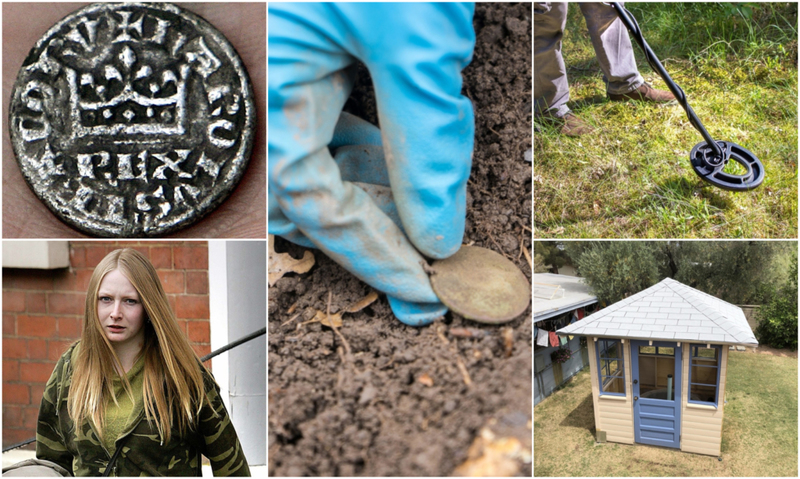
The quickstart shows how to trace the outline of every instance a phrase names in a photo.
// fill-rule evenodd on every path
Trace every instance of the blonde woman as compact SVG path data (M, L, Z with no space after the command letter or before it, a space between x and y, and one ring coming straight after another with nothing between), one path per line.
M177 323L155 270L146 257L131 248L109 253L96 267L90 279L81 338L59 360L44 392L37 427L37 458L55 462L77 476L99 476L105 473L116 476L201 476L201 453L209 459L215 476L249 476L250 472L240 444L213 378L199 360Z

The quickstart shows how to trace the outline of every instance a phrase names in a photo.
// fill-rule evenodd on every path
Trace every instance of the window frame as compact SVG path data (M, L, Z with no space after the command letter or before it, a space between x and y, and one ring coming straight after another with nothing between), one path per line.
M605 395L623 397L627 397L627 390L625 370L624 345L621 339L605 338L598 338L595 344L598 374L599 395ZM623 392L621 393L604 391L604 378L622 378ZM609 361L613 360L620 362L619 375L607 375L603 374L603 360ZM606 352L615 342L618 347L619 357L615 357L601 356L601 349ZM604 350L601 343L605 343Z
M688 379L688 390L686 394L688 403L709 406L718 407L719 401L720 380L722 357L722 345L690 344L689 351L689 361L688 368L689 372ZM692 383L693 367L716 368L716 385L701 383ZM691 400L692 385L711 387L715 387L715 402ZM696 356L695 351L699 351L700 348L707 349L716 349L716 366L710 366L698 364L694 364L694 360L698 358L704 359L708 359L701 356Z

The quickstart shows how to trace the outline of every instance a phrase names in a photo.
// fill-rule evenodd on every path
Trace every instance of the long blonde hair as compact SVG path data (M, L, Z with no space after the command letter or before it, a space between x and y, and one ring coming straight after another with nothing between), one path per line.
M97 313L98 290L105 275L117 269L129 280L136 290L149 320L144 322L145 338L141 353L144 357L143 398L146 418L154 422L163 441L169 442L173 417L182 435L194 428L204 401L209 401L205 393L202 370L203 366L178 325L155 269L145 256L133 249L120 249L109 253L96 267L89 281L80 347L75 363L68 401L69 415L78 427L87 417L92 420L102 436L105 422L105 400L110 397L117 403L112 381L117 370L122 370L121 363L104 331ZM126 376L121 374L125 390L131 395L131 388Z

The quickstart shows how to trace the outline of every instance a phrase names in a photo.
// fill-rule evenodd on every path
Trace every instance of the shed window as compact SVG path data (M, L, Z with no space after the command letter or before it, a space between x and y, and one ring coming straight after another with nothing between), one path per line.
M720 369L721 346L702 347L693 345L690 350L691 352L691 362L689 379L690 389L689 402L716 406L718 403L718 396Z
M617 339L599 339L597 343L598 364L600 385L600 393L605 394L625 396L624 370L624 361L621 341Z
M639 393L642 398L666 400L675 401L675 388L672 382L675 371L675 348L659 346L638 346L638 365Z

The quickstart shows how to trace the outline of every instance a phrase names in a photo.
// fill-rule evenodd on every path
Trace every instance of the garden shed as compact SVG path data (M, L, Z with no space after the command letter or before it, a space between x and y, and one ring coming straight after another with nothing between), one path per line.
M578 336L568 336L560 340L555 331L561 327L580 320L598 308L596 297L592 294L589 287L581 278L562 274L534 273L533 279L534 313L533 317L534 327L534 405L538 404L577 373L589 364L589 355L585 338ZM567 359L560 362L552 360L553 355L564 351L568 351Z
M728 352L729 346L757 347L758 343L741 308L668 278L657 284L557 331L558 335L581 335L587 337L597 440L631 444L637 443L677 448L683 451L716 456L720 454Z

